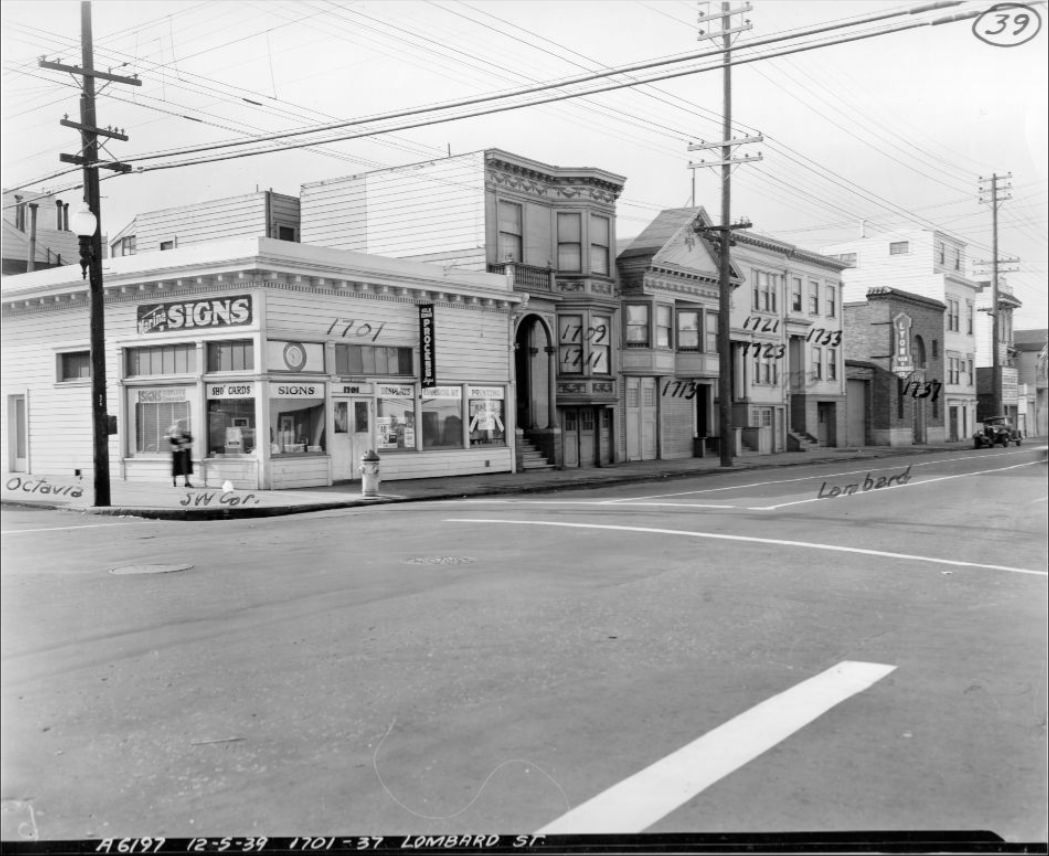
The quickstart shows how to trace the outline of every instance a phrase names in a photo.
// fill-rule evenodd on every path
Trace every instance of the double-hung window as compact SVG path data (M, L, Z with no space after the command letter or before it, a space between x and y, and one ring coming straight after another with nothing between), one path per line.
M836 317L836 286L832 285L825 286L825 293L826 315L831 318Z
M582 244L581 213L557 213L557 236L558 270L563 272L578 273L582 271L582 261L581 254Z
M672 307L664 305L657 305L655 312L656 347L663 348L670 348L672 335Z
M590 220L590 274L609 275L610 271L610 221L607 217L591 215Z
M523 262L522 247L522 205L501 200L498 205L498 263Z
M820 296L819 292L820 286L819 282L810 279L809 286L809 314L814 315L819 315Z
M803 312L803 282L801 277L791 277L791 307L792 311Z
M777 312L777 276L763 271L753 271L754 279L753 307L754 311Z
M960 300L947 298L947 329L950 331L960 331Z
M626 329L626 344L627 348L650 347L649 319L649 306L642 304L629 304L625 307Z
M677 314L677 337L676 346L678 351L699 351L701 342L700 337L700 318L701 314L699 310L679 310Z

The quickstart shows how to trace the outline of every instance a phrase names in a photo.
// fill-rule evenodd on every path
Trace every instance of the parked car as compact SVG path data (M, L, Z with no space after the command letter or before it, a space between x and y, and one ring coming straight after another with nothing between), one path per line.
M1022 438L1020 432L1013 426L1008 417L1004 416L990 417L983 421L981 429L973 435L974 443L974 448L992 447L996 445L1008 446L1011 441L1017 446L1021 445Z

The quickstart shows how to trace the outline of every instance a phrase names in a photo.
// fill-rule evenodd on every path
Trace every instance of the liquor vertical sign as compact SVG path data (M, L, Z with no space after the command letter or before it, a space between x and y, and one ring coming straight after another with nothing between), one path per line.
M434 304L419 304L419 321L421 368L421 388L427 388L436 387L435 325Z

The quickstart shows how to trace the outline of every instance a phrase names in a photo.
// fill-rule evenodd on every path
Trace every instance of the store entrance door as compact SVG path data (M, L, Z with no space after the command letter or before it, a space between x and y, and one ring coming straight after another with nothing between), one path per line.
M359 466L361 457L370 449L374 448L371 431L372 422L372 401L367 398L356 398L340 399L333 400L334 408L334 428L333 441L330 445L331 451L334 481L356 480L360 478Z
M563 408L561 412L564 464L566 468L585 468L611 462L611 411L606 408L584 406Z
M27 441L25 395L11 395L8 400L9 447L8 452L9 472L26 472Z

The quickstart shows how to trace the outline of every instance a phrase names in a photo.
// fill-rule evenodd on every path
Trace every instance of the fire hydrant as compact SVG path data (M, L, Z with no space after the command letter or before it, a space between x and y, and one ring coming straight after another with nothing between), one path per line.
M362 497L366 499L378 498L378 493L380 481L379 470L380 458L374 450L368 450L361 458L362 463L359 469L362 475Z

